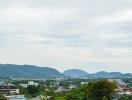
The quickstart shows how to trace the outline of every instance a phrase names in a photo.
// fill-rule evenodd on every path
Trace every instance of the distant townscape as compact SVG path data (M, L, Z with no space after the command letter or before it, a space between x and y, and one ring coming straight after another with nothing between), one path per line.
M5 64L1 64L0 67L0 100L132 100L132 77L131 73L123 74L119 72L107 72L103 71L91 74L89 74L86 72L82 70L76 69L71 69L67 70L62 73L61 73L55 69L47 67L42 67L31 65L25 65Z

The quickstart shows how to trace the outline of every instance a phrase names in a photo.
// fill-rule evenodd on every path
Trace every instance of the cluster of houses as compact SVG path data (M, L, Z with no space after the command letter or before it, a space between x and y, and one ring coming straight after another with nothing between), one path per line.
M120 79L118 79L114 81L116 82L118 87L117 92L119 95L132 95L132 89L128 87L128 86L125 82Z
M119 96L126 95L131 96L132 94L132 89L128 87L128 86L125 82L120 79L109 79L109 81L115 82L117 84L116 95Z

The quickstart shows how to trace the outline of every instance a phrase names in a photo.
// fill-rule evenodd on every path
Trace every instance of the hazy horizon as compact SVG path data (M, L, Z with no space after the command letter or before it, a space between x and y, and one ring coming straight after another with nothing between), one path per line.
M10 64L28 64L47 67L51 67L56 69L62 72L67 69L81 69L90 73L91 72L106 71L110 72L112 71L116 72L131 73L132 67L132 31L132 1L128 0L94 0L93 1L89 0L4 0L0 0L0 63L3 64L9 63Z

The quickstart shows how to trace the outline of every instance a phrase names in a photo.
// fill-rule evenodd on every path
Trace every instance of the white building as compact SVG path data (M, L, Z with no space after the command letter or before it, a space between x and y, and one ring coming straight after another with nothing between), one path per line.
M81 82L81 85L88 84L88 82Z
M38 86L38 83L32 82L34 81L29 81L28 83L28 87L29 85L33 85Z

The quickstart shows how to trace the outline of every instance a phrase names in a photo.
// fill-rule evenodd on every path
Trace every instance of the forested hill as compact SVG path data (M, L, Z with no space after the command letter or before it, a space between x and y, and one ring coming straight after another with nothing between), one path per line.
M130 73L125 74L118 72L109 72L101 71L96 73L90 74L82 70L74 69L67 70L62 73L61 73L55 69L53 68L45 67L41 66L43 67L32 65L24 65L8 64L0 64L0 78L7 78L11 77L18 78L45 78L65 77L80 78L85 78L83 77L90 78L132 78L132 74Z
M0 64L0 77L17 77L15 78L22 77L29 77L38 78L53 77L61 77L63 76L60 72L55 69L46 67L42 67L31 65L22 65L8 64Z
M90 74L82 70L76 69L71 69L64 71L63 74L70 77L74 77L78 78L76 77L83 78L81 77L90 78L132 78L132 74L130 73L122 74L124 73L116 72L109 72L101 71L94 73Z
M70 69L63 72L63 74L67 76L74 77L81 77L89 75L88 74L88 73L82 70L76 69Z

